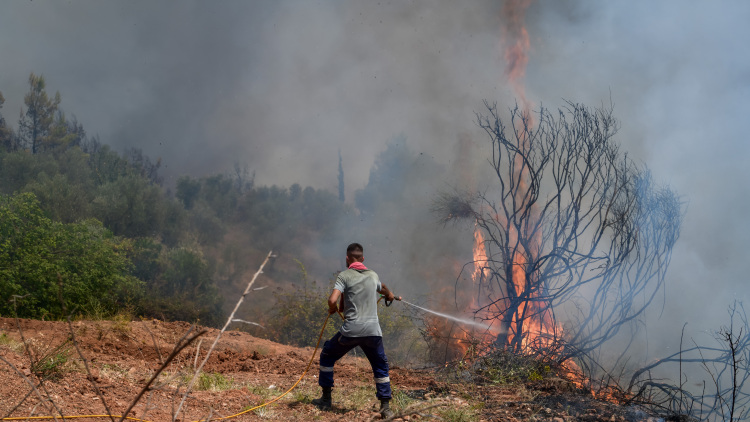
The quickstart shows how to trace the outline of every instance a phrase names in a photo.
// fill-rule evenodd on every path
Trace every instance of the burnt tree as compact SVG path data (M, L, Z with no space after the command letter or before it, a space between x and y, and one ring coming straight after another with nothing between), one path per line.
M482 192L445 194L436 203L435 209L445 222L468 219L475 223L476 236L482 244L485 255L465 267L465 271L477 271L473 288L477 298L476 316L500 328L494 344L520 353L558 346L562 337L565 345L556 352L561 360L590 353L619 333L621 329L639 318L662 290L673 247L678 237L682 218L681 202L670 188L655 186L648 171L628 158L612 139L619 128L610 108L593 109L570 102L556 113L543 108L532 114L517 108L510 110L509 128L502 122L495 105L485 102L487 114L477 114L477 123L488 134L492 150L488 161L492 165L494 182Z

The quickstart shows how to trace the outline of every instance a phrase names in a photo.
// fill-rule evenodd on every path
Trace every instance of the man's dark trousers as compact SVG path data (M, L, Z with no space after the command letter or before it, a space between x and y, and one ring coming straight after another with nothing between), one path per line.
M320 362L319 385L322 387L333 387L334 383L333 378L333 368L336 361L342 357L349 351L355 347L359 346L365 354L371 365L376 385L376 397L381 400L391 398L391 391L388 361L384 351L382 337L378 336L358 337L347 337L337 333L331 340L326 341L320 355Z

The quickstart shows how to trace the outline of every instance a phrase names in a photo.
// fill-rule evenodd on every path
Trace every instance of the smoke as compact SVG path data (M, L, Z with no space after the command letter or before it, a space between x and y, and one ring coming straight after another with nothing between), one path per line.
M12 2L1 5L3 39L0 45L8 67L0 77L0 87L7 99L5 115L20 108L29 71L45 74L49 88L61 90L64 109L74 111L88 132L117 147L141 147L149 155L163 157L168 177L188 173L200 175L229 169L238 160L257 173L259 183L288 185L305 179L327 189L337 186L336 155L339 147L347 163L347 197L365 184L374 157L394 135L404 133L418 150L448 161L459 132L473 129L473 111L484 96L496 98L500 79L496 71L501 65L497 49L498 7L456 5L451 3L404 4L333 2L226 2L219 5L197 2L165 3L68 2Z
M747 55L736 54L744 48L741 40L746 34L739 17L750 12L748 5L740 2L725 2L709 5L698 2L618 3L602 7L594 2L563 2L552 8L532 7L532 44L537 46L533 57L542 61L529 64L528 86L534 98L550 98L549 91L590 104L612 99L622 128L618 137L632 157L648 165L656 180L670 185L683 196L687 209L681 237L675 250L667 281L666 309L659 323L649 324L649 329L666 342L673 342L676 335L661 335L685 321L696 331L714 329L726 319L726 308L735 299L747 299L747 290L740 287L746 283L750 267L742 258L744 247L750 243L750 225L739 215L748 209L749 184L742 163L750 152L744 131L739 124L749 110L747 99L750 61ZM655 348L667 346L654 343Z
M0 2L0 88L6 100L2 116L13 123L21 106L29 72L45 75L49 91L60 90L63 110L75 114L86 130L119 150L136 146L154 158L162 156L168 183L183 174L201 175L229 171L236 161L257 173L256 183L287 186L296 182L336 191L339 148L343 158L347 199L366 186L375 158L395 135L404 134L411 149L443 165L443 177L424 186L482 185L486 139L474 123L474 111L481 111L483 97L509 108L517 99L504 74L508 66L501 51L503 1L328 2L290 1L219 2L87 1L34 1ZM622 126L618 139L632 158L649 166L656 180L667 183L682 195L688 209L668 277L664 315L648 325L654 350L677 341L677 327L686 321L698 331L718 327L726 318L725 308L734 298L747 299L746 280L750 263L744 256L750 241L750 226L746 217L750 187L745 169L750 149L743 123L748 113L750 58L747 52L749 4L738 1L599 2L595 0L532 2L525 15L531 48L526 69L525 92L530 104L557 108L566 99L591 105L613 102ZM410 251L397 248L382 259L408 266ZM429 235L419 232L419 241L402 246L431 245ZM467 229L465 243L471 244L471 231ZM438 260L439 251L425 255Z

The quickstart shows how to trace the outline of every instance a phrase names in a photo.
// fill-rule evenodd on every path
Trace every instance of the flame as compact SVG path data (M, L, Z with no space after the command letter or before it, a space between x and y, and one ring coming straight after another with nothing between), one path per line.
M493 345L497 333L477 329L436 317L426 316L425 321L426 338L431 343L430 352L432 362L471 361L480 356ZM471 274L472 288L468 289L455 289L451 287L444 287L436 297L442 299L438 305L439 309L456 311L454 306L458 305L458 309L464 309L467 313L477 309L481 306L479 301L480 297L478 293L482 288L482 284L487 282L491 273L488 264L488 259L485 253L484 242L481 230L475 230L473 251L474 259L474 270ZM456 303L447 303L451 301L445 298L453 299Z
M541 243L537 234L524 239L532 244L531 251L518 248L512 251L512 283L506 292L501 293L502 298L495 303L493 310L495 315L512 313L505 345L515 344L518 350L549 348L561 334L561 328L555 321L550 305L543 297L544 292L539 291L533 272L528 270L529 261L534 259L533 248ZM525 24L525 13L532 0L507 0L502 9L504 23L502 35L503 54L506 64L505 73L509 84L521 104L523 116L528 119L528 125L533 126L529 104L525 91L523 81L529 58L530 40ZM491 273L488 267L488 258L481 227L476 224L474 232L473 260L475 268L473 274L474 291L480 292L488 283ZM524 203L529 184L528 179L528 169L520 163L521 156L516 156L516 167L519 171L520 183L516 199L517 203ZM516 244L520 236L529 237L526 233L517 233L512 225L505 225L509 230L510 244ZM517 137L520 150L527 150L529 141L523 132L518 132ZM476 295L471 304L474 310L482 308L480 295ZM488 337L485 332L481 339L482 344L488 343ZM502 223L499 216L495 216L496 223ZM514 297L522 300L511 301Z
M543 352L547 357L555 356L563 334L563 328L555 319L551 304L535 278L537 274L528 268L536 258L541 244L540 234L518 233L513 225L503 221L500 216L494 215L495 223L506 228L509 243L518 247L511 247L512 266L510 283L495 283L491 263L481 225L476 223L474 230L472 288L453 291L442 291L449 297L455 294L456 302L466 304L464 309L474 312L483 309L483 313L478 315L480 320L497 324L498 315L508 315L509 321L507 335L503 334L505 348L513 345L515 351L523 353ZM509 84L520 104L527 127L533 127L534 123L523 82L529 58L530 40L524 21L526 11L532 0L506 0L503 9L505 25L503 29L503 56L507 64L505 72ZM433 361L472 360L497 345L498 331L506 328L494 326L490 331L478 332L444 320L434 318L425 320L428 338L441 347L441 356L433 357ZM561 366L576 387L589 389L593 397L618 402L616 392L605 386L596 389L593 381L585 377L576 363L567 359ZM517 204L524 204L527 199L529 180L528 168L519 161L521 157L516 155L515 167L518 171L519 188L515 200ZM528 151L528 133L521 128L516 137L520 151ZM539 219L532 204L529 226L533 227ZM450 307L442 303L444 310Z
M521 100L522 106L524 110L529 110L529 104L525 92L523 81L528 60L528 53L530 49L530 41L528 33L524 23L525 12L532 0L508 0L504 3L503 10L503 15L505 23L503 31L504 58L506 62L506 76L517 98Z
M480 283L489 276L489 269L487 266L488 260L484 244L484 239L481 231L477 225L475 225L474 236L473 254L474 270L472 277L475 283Z
M530 39L524 23L525 12L532 0L507 0L503 7L503 16L505 23L502 34L504 57L507 64L505 72L508 81L516 96L520 100L524 116L530 119L529 106L523 84L530 46ZM542 309L539 303L531 301L523 302L515 311L511 309L510 296L505 292L504 297L492 306L496 315L513 312L512 318L507 339L510 344L516 336L520 336L522 349L539 344L541 338L547 338L547 343L553 340L548 336L555 333L555 325L550 312ZM473 254L474 270L472 275L473 283L473 293L467 308L472 310L483 309L481 301L483 295L479 293L488 287L491 274L484 238L480 226L475 224ZM474 353L472 349L488 350L495 340L495 335L491 333L476 333L472 331L463 331L452 345L464 357ZM513 258L512 283L515 296L523 296L531 285L526 278L527 258L517 251ZM527 185L524 175L521 174L521 188L518 196L523 196ZM518 136L519 142L526 143L525 137ZM516 168L523 168L520 162L516 162ZM540 315L540 318L532 318L527 315ZM518 235L511 232L512 237Z

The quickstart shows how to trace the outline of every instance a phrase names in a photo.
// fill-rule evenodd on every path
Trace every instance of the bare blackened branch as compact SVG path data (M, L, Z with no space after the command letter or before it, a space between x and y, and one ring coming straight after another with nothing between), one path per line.
M719 330L715 335L716 346L699 345L695 341L693 346L661 359L635 372L628 389L628 393L637 389L631 396L631 401L647 406L656 406L670 414L686 415L701 420L716 420L729 421L746 420L750 414L750 394L745 387L750 375L748 360L750 356L750 337L748 333L749 324L742 304L735 304L729 307L730 325ZM708 380L702 382L702 391L689 391L687 379L683 382L681 374L680 385L673 385L665 381L653 380L652 370L667 364L678 364L682 375L684 368L694 365L702 368ZM742 324L738 329L735 324L738 318Z
M476 217L474 209L474 205L477 199L473 195L461 192L455 191L453 192L440 192L437 197L433 202L431 210L437 217L439 222L445 225L451 223L456 224L463 220L469 220L473 221Z
M576 357L589 356L628 327L635 331L639 319L663 290L663 283L682 220L682 205L677 195L668 188L655 185L649 172L628 158L613 139L619 127L610 106L593 109L570 102L555 113L543 107L533 114L516 106L506 121L501 119L496 105L485 101L486 114L476 114L477 125L487 133L491 149L489 159L497 183L479 194L457 193L439 195L433 208L442 223L466 219L473 220L482 239L487 261L464 268L472 271L481 266L480 280L475 280L477 319L498 322L500 332L494 344L520 352L555 343L563 331L558 328L560 316L570 322L564 329L566 344L558 357L560 361ZM537 333L527 332L529 326L547 327Z

